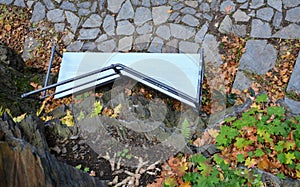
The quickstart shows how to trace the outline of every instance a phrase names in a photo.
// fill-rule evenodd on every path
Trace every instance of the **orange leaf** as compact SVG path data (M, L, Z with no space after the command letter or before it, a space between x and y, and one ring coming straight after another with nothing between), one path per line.
M258 162L257 167L262 170L267 170L269 167L269 161L265 158L262 159Z
M190 183L191 182L186 182L182 184L178 187L192 187Z

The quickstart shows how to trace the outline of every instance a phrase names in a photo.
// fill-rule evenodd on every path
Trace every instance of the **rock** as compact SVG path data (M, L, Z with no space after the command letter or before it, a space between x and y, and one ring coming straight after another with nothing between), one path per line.
M81 30L80 28L79 34L80 34L78 38L80 40L88 40L95 39L98 35L100 31L100 29L99 28L95 28L89 29L82 28Z
M186 7L180 10L180 12L184 14L189 14L194 15L197 11L194 9L190 7Z
M107 9L113 13L118 13L119 9L120 11L121 6L125 0L108 0L107 3Z
M289 107L287 109L287 110L295 115L300 115L300 102L290 99L287 97L285 97L284 102L285 106Z
M111 35L115 35L115 24L116 26L115 22L114 17L110 15L106 15L106 16L103 23L103 28L106 33L107 34L111 36Z
M200 12L205 13L209 12L210 11L210 7L208 3L201 3L201 5L199 7Z
M296 23L300 23L300 7L298 7L291 9L287 10L285 20Z
M65 19L63 14L63 10L59 9L55 9L48 11L47 15L47 19L52 22L55 23L59 22L63 22Z
M142 2L142 6L149 8L150 8L151 5L149 0L143 0Z
M244 3L248 0L237 0L238 3Z
M14 1L12 0L0 0L0 4L4 4L9 5Z
M300 26L296 24L291 24L283 28L277 32L271 37L275 38L290 39L299 39L300 37Z
M250 6L251 9L256 9L261 7L265 5L264 0L252 0L252 2Z
M221 65L223 63L221 55L220 56L218 48L219 46L219 41L218 43L216 37L210 34L206 34L206 35L203 42L202 47L204 51L204 60L206 63L210 62L214 64L217 66Z
M191 26L195 27L199 25L199 23L198 19L197 19L193 16L188 14L184 16L183 15L182 22L184 23L190 26Z
M247 10L249 5L249 3L247 2L245 3L239 7L240 9Z
M229 14L234 12L235 11L235 7L236 7L235 3L234 3L230 0L226 0L222 2L220 6L220 11L225 14Z
M171 34L170 33L170 29L169 27L165 25L162 25L158 27L156 31L156 34L160 37L166 40L167 40L169 39Z
M96 12L98 6L98 2L96 1L94 2L93 3L91 8L91 12Z
M195 1L184 1L184 3L188 6L195 8L197 8L198 4L198 2L194 0Z
M151 13L150 9L143 7L138 7L136 10L135 16L134 18L134 22L137 26L141 26L142 25L146 22L152 19Z
M133 25L127 20L122 20L124 21L120 21L118 22L116 31L117 35L132 35L134 33L134 29L135 29Z
M172 6L172 10L179 10L183 8L185 6L181 3L179 3L177 4Z
M278 11L281 12L282 10L282 1L280 0L267 0L268 5L274 8ZM286 0L282 0L284 1Z
M179 39L188 39L195 35L195 30L193 28L185 26L178 24L170 24L170 26L171 36L172 36Z
M180 41L179 44L179 52L182 53L198 53L199 48L199 44L191 42L185 41Z
M276 61L277 57L277 52L273 45L269 44L267 44L267 40L248 40L246 44L246 49L245 53L241 57L239 69L242 70L247 70L256 74L260 74L261 75L266 73L275 66Z
M76 42L72 42L66 49L68 51L72 52L76 52L80 51L83 45L83 42L79 41L74 41Z
M300 53L299 51L298 57L294 66L294 68L288 84L286 91L289 92L293 92L299 94L300 94L300 73L299 75L300 69Z
M168 19L170 15L170 13L168 11L172 8L169 6L160 6L158 7L153 7L152 10L152 14L154 25L158 25L166 22Z
M67 21L71 26L73 34L74 33L76 33L78 26L79 22L79 18L73 13L69 11L66 11L65 13Z
M209 0L211 3L211 7L212 11L219 11L220 3L220 1L218 0Z
M27 37L25 40L24 44L24 48L22 56L23 59L26 60L31 59L33 56L32 50L33 52L35 48L38 48L36 47L40 44L39 43L35 38L31 37Z
M67 34L62 37L63 41L66 46L70 44L74 38L75 36L72 32L68 31Z
M51 10L55 8L55 7L52 1L50 0L43 0L43 1L46 6L48 10Z
M101 42L107 40L108 38L107 34L102 34L102 36L101 34L95 42L96 44Z
M62 9L72 11L76 11L77 10L75 6L72 2L64 1L63 1L60 7Z
M30 21L34 23L35 22L37 22L43 20L45 17L45 11L46 13L45 7L42 3L38 2L34 5L32 16Z
M207 22L206 23L202 25L201 29L196 33L195 37L195 41L196 43L200 43L202 42L204 38L206 33L207 33L208 29L208 25L209 26Z
M162 51L164 53L178 53L178 41L177 39L173 39L171 40L164 45Z
M298 180L293 179L289 178L287 178L283 180L281 184L281 187L300 187L300 181Z
M157 37L155 37L152 41L148 49L148 52L155 53L161 53L163 44L163 40Z
M115 50L116 46L116 44L114 40L112 39L110 40L109 40L102 42L101 43L97 45L97 49L100 51L107 52L113 52Z
M222 33L229 34L232 30L232 21L229 16L230 15L226 15L222 22L221 23L219 28L218 31Z
M116 19L117 21L120 20L126 19L133 18L134 14L134 10L131 4L130 0L126 0L126 2L125 2L120 10Z
M247 33L247 26L245 25L233 25L232 30L232 32L236 35L241 37L245 37Z
M121 38L119 41L118 50L121 51L128 51L132 49L133 38L132 36L128 36L128 37Z
M92 14L84 23L82 26L83 27L100 27L101 23L102 25L102 20L100 16L97 14Z
M90 14L92 12L88 9L80 8L77 12L79 16L86 16Z
M96 48L97 47L95 43L93 42L86 42L88 43L84 43L82 47L82 51L94 51Z
M251 85L252 81L246 77L244 73L242 71L238 71L235 78L232 88L235 89L242 91L244 91L244 90L249 88Z
M266 21L271 21L272 18L274 14L274 12L272 8L268 8L268 7L266 8L262 8L258 10L257 11L257 18L259 18Z
M17 6L22 7L26 7L24 0L15 0L14 5ZM0 2L0 4L1 4L1 3Z
M151 33L153 29L153 27L152 22L148 22L143 25L144 26L138 27L136 28L136 32L139 34L144 34Z
M89 9L91 5L91 2L86 1L86 2L77 3L77 7L87 9Z
M65 27L65 24L63 23L56 23L54 26L56 32L63 32Z
M134 47L137 51L141 51L147 49L149 45L151 36L151 34L146 34L136 37L135 41L134 42Z
M282 17L283 17L281 12L276 11L273 19L272 25L277 29L281 28L282 22Z
M270 38L271 36L271 28L269 24L270 23L265 22L261 22L263 21L257 19L253 19L252 21L252 25L250 35L251 37L262 38Z
M167 3L167 0L151 0L152 6L154 6L163 5Z
M248 22L250 18L250 16L249 16L244 12L239 9L233 14L233 18L234 18L236 22Z
M295 7L299 5L300 3L300 1L298 0L285 0L283 1L284 7L285 8L287 8L285 9Z

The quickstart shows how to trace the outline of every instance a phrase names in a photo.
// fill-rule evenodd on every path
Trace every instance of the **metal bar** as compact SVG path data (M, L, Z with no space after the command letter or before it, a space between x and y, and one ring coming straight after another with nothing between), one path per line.
M200 58L199 67L200 67L200 62L201 64L201 71L200 68L199 68L199 73L200 77L198 78L197 95L198 95L197 100L197 109L199 113L201 112L201 108L202 104L201 105L202 97L202 88L204 77L205 64L204 63L204 50L202 47L200 54Z
M50 59L48 66L48 68L45 80L44 87L48 86L49 78L51 71L51 69L53 61L54 56L56 52L55 53L56 49L56 47L54 44L52 47ZM46 90L43 92L43 96L47 95L46 94Z

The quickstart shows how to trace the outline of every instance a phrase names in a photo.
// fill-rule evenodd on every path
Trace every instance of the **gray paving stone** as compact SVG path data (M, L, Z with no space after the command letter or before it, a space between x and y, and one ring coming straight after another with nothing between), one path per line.
M67 34L62 37L62 39L64 43L64 45L68 46L72 41L74 39L75 35L71 32L67 32Z
M122 20L124 21L120 21L118 22L116 31L117 35L131 35L133 34L135 29L133 25L134 24L132 24L127 20Z
M116 19L117 21L120 20L132 18L134 17L134 10L130 1L131 0L126 0L126 1L122 6L120 10Z
M148 22L143 25L144 26L138 27L136 28L136 32L139 34L144 34L151 33L153 31L153 27L152 22Z
M238 3L244 3L248 0L237 0Z
M31 19L30 21L33 23L36 22L43 20L45 17L45 11L46 13L45 7L42 3L38 2L34 5L34 7Z
M206 34L206 35L203 42L202 47L204 51L204 59L205 63L212 62L210 63L214 63L215 66L219 66L223 63L222 58L222 56L220 55L218 47L219 47L219 43L216 38L216 37L210 34Z
M59 5L60 4L62 0L55 0L55 3L56 1Z
M156 31L156 34L160 37L166 40L168 40L170 38L171 34L170 35L170 30L169 26L163 25L162 25L158 27Z
M116 26L115 22L114 17L110 15L107 15L104 20L103 23L103 30L109 35L114 35L115 33L115 24Z
M211 10L216 12L219 11L220 4L220 0L209 0L210 3L211 1Z
M296 62L294 66L294 68L288 84L286 91L289 92L293 92L299 94L300 94L300 72L299 74L300 70L300 53L299 51L298 56Z
M266 73L275 66L276 61L277 57L277 52L273 45L269 44L267 44L267 40L248 40L246 44L246 49L245 53L241 57L239 69L242 70L247 70L254 73L259 74L264 74Z
M248 9L249 3L247 2L243 4L238 8L245 10Z
M56 23L54 26L56 32L63 32L65 27L65 23Z
M285 20L296 23L300 23L300 7L295 7L297 8L294 8L287 10Z
M88 9L80 8L78 11L78 15L81 16L86 16L90 14L92 12Z
M146 34L136 37L136 38L134 42L134 48L138 51L146 50L148 47L150 43L151 35L152 34Z
M165 53L178 53L178 41L177 39L173 39L169 41L166 43L167 44L163 46L162 52Z
M24 49L22 54L22 58L25 60L27 60L33 58L34 55L33 54L34 49L39 45L39 42L34 38L30 36L26 38L24 42Z
M138 7L136 10L134 19L134 23L138 26L140 26L144 24L146 22L152 19L151 12L149 8L142 7Z
M199 7L200 12L205 13L210 12L210 7L208 3L201 3L201 5Z
M255 17L256 15L255 10L252 10L248 15L251 17Z
M55 7L52 1L50 0L43 0L44 3L47 9L50 10L54 9Z
M258 10L257 9L256 17L266 21L271 21L272 18L274 14L274 12L272 8L266 7L267 8L262 8Z
M68 51L72 52L76 52L80 51L83 45L83 42L79 41L74 41L76 42L72 42L66 49Z
M232 20L231 20L229 15L226 15L222 22L221 23L219 27L218 31L225 34L229 34L232 30Z
M211 21L213 20L213 17L210 15L206 13L204 14L203 15L203 16L206 20Z
M184 1L184 3L188 6L195 8L198 7L198 1L192 0L194 1Z
M171 36L172 36L179 39L188 39L195 35L195 30L191 27L184 26L179 24L170 24Z
M241 37L245 37L247 33L247 26L245 25L233 25L232 30L232 32L236 35Z
M82 47L82 51L95 51L96 47L97 47L95 43L96 42L87 42L85 43L84 43Z
M104 6L106 2L106 0L98 0L99 4L98 2L99 8L99 10L102 11L104 10Z
M284 8L290 8L295 7L299 5L300 5L300 1L298 0L283 0Z
M30 0L26 2L26 4L29 9L34 9L32 7L34 3L34 1L32 0Z
M172 22L179 16L179 12L173 12L168 19L168 20Z
M179 44L179 52L182 53L197 53L199 49L199 44L191 42L185 41L180 41Z
M251 85L252 81L246 77L244 73L242 71L238 71L235 78L232 88L235 89L242 91L244 91L244 90L249 88Z
M101 34L97 39L95 42L97 44L102 42L108 39L108 38L107 34Z
M97 1L93 2L93 3L91 7L91 12L95 13L97 9L98 5L98 2Z
M112 12L115 13L116 13L120 10L121 6L125 0L107 0L107 9Z
M100 29L98 28L94 28L90 29L82 28L81 30L80 28L79 34L80 34L78 38L80 40L88 40L95 39L98 35L100 31Z
M155 37L152 41L148 49L148 52L155 53L161 53L162 51L163 44L163 40L157 37Z
M255 9L259 8L265 5L265 4L264 0L252 0L251 5L250 3L250 8Z
M150 1L148 0L143 0L142 2L142 6L150 8L151 6Z
M26 5L24 1L25 0L15 0L14 5L17 6L22 7L26 7ZM0 2L0 4L1 4L1 3Z
M290 112L291 112L296 115L300 115L300 102L290 99L286 97L285 96L284 102L289 108ZM295 186L293 185L285 185L288 186Z
M291 24L283 28L277 32L271 37L275 38L290 39L300 39L300 26L296 24Z
M63 10L59 9L55 9L48 11L47 15L47 19L52 22L55 23L59 22L63 22L65 19L63 14Z
M102 18L97 14L92 14L84 23L82 26L85 27L100 27L100 26L102 23Z
M171 6L160 6L158 7L153 7L152 10L152 14L154 25L158 25L166 22L168 19L170 15L170 13L168 12L171 8Z
M75 33L78 27L79 21L80 20L79 17L78 17L73 13L69 11L67 11L65 12L67 20L67 21L71 26L73 34L74 33Z
M225 14L225 13L228 14L229 14L234 12L236 7L235 3L230 0L226 0L222 2L220 6L220 11ZM231 7L229 10L228 7Z
M75 5L71 2L65 1L63 1L60 7L60 8L65 10L76 11L77 10Z
M184 23L190 26L191 26L195 27L199 25L200 22L197 20L199 19L197 19L193 16L189 14L188 14L184 16L183 15L182 22Z
M281 12L282 10L282 0L271 0L267 0L268 5L276 9L276 10ZM283 0L284 1L286 0Z
M10 5L13 1L14 0L0 0L0 4Z
M240 10L239 8L233 15L233 19L234 18L236 22L248 22L250 18L250 16L248 16L245 12Z
M167 0L151 0L152 6L154 6L165 5L167 2Z
M133 37L131 36L127 36L129 37L125 37L119 40L118 49L118 51L128 51L132 49L133 39Z
M180 10L180 12L184 14L189 14L194 15L197 11L194 9L190 7L186 7Z
M97 45L97 49L100 51L105 52L111 52L115 51L116 47L116 42L112 39L110 40L108 40L101 43Z
M276 29L282 28L281 27L282 23L282 19L283 17L281 12L276 11L274 15L273 21L272 24L275 28Z
M271 36L271 28L269 24L270 23L265 22L261 22L263 21L257 19L253 19L252 21L252 25L250 35L251 37L262 38L270 38Z
M88 1L84 1L86 2L77 3L77 7L80 8L86 9L90 8L91 4L92 3Z
M173 6L172 5L172 10L179 10L183 8L184 6L184 4L180 3L177 4Z
M131 3L135 6L139 6L140 5L140 1L138 0L131 0Z
M198 43L202 43L203 39L204 41L205 34L206 34L208 30L208 26L209 26L207 22L206 23L202 25L201 29L196 33L195 38L195 42Z

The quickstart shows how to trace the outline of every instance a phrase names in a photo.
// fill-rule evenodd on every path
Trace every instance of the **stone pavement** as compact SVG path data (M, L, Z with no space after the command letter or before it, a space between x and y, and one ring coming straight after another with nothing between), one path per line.
M250 38L246 44L246 51L242 56L234 87L238 89L244 89L250 86L250 82L243 72L245 70L259 74L264 74L274 67L278 53L275 48L268 40L273 38L292 39L300 39L300 0L190 0L186 1L180 0L99 0L95 1L73 0L66 1L60 0L0 0L0 4L13 5L32 9L33 14L30 22L38 22L45 19L53 23L56 32L64 32L63 41L67 47L67 51L99 51L103 52L124 51L132 51L163 52L198 53L201 47L205 50L205 62L212 62L219 66L222 62L221 56L218 51L219 42L217 37L220 33L225 34L232 32L238 36ZM300 94L300 56L297 61L287 90ZM286 104L290 106L295 113L300 113L300 103L286 98Z

